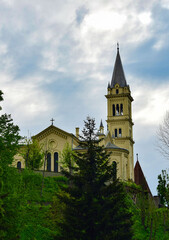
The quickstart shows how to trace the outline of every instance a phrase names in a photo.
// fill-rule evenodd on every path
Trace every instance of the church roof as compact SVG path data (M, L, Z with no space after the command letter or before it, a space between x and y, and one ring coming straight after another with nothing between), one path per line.
M129 151L127 149L121 148L110 142L108 142L105 147L105 149L114 149L125 150Z
M112 88L117 84L119 84L120 87L124 87L128 85L127 84L125 76L123 69L122 63L121 60L119 50L119 46L117 49L117 54L115 62L114 69L111 82L111 88Z
M121 148L117 146L116 145L111 143L112 142L108 142L105 147L105 149L113 149L124 150L129 151L127 149ZM75 146L74 150L84 150L88 148L86 146L82 146L80 145L76 147Z
M74 148L72 149L75 150L86 150L87 148L88 147L83 147L80 145L79 145Z

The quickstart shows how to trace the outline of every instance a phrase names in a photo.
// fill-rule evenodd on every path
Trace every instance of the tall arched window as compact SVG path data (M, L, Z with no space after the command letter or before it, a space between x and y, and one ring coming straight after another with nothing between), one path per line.
M113 107L112 111L113 109L113 115L114 117L116 113L115 112L115 105L114 103L112 107Z
M54 155L54 172L58 172L58 152L55 152Z
M120 114L123 115L123 104L120 104Z
M48 153L47 156L47 171L51 171L51 153Z
M116 115L119 115L119 104L117 104L116 107Z
M117 129L115 129L115 137L117 137Z

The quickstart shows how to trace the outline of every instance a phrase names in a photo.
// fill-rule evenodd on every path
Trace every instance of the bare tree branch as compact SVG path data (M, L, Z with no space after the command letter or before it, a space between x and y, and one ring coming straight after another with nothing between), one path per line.
M169 111L167 111L162 123L163 124L160 124L158 129L157 132L157 138L156 145L157 149L165 158L169 159Z

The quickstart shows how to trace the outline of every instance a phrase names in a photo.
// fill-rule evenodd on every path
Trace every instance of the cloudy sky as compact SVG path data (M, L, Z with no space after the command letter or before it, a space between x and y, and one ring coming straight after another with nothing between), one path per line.
M133 107L134 134L135 146L134 152L139 154L139 160L149 185L153 193L156 195L157 177L161 170L169 167L169 160L165 160L156 150L155 144L157 128L169 107L169 0L136 0L126 0L122 1L108 0L47 0L0 0L0 88L4 93L3 112L11 113L15 123L19 125L22 136L34 135L50 125L50 120L53 116L56 126L74 134L76 126L83 127L83 120L89 115L95 118L98 127L101 117L106 127L106 99L107 83L111 80L116 54L116 43L120 42L120 53L127 81L130 86L134 100Z

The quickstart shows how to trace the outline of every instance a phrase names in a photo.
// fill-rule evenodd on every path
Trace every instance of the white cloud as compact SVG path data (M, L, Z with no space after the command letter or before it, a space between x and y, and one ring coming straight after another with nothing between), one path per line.
M169 93L169 83L165 83L160 85L155 86L150 83L146 82L146 83L142 81L140 85L134 86L133 87L133 95L135 100L134 109L134 119L135 121L140 123L143 125L149 125L147 126L156 125L156 126L160 123L165 112L168 108L169 104L168 91Z
M4 55L3 56L8 52L8 48L7 44L6 44L2 42L1 44L0 42L0 55Z
M133 106L133 110L134 132L134 137L137 141L140 140L152 138L156 135L156 132L160 123L162 122L164 115L168 109L169 103L168 93L169 91L169 83L166 81L165 83L159 84L152 84L153 80L152 78L150 82L150 80L140 79L137 78L137 82L136 80L135 82L136 76L128 76L128 79L130 83L131 89L131 93L134 99ZM157 82L155 83L160 82L160 78Z
M169 0L160 0L162 7L169 9Z
M144 12L140 14L139 13L138 17L140 21L143 25L149 25L151 22L152 21L151 16L151 12Z
M83 34L89 30L90 28L96 31L102 32L103 31L111 30L113 31L122 28L124 24L126 21L126 16L109 10L100 10L97 12L93 12L92 14L86 15L86 17L84 19L82 31L82 35Z
M49 114L53 111L54 107L52 104L52 98L49 93L45 92L40 86L43 80L38 77L25 78L21 80L15 80L9 75L4 74L0 74L1 86L1 90L3 91L4 95L4 102L2 103L3 107L3 112L11 113L19 122L27 122L35 120L38 116L42 116L45 114ZM55 103L55 108L57 108L57 106Z
M161 39L157 41L153 46L153 48L156 50L158 50L162 49L165 44L165 42Z

